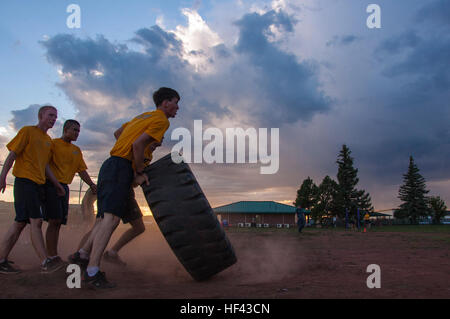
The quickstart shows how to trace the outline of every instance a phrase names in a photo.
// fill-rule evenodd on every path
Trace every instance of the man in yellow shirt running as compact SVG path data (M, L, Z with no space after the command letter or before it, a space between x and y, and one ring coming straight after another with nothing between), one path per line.
M45 273L54 272L63 266L54 262L47 254L42 233L42 202L43 186L46 180L46 176L51 180L60 196L64 196L66 192L53 175L48 165L51 149L51 138L46 132L55 125L57 117L57 109L52 106L42 106L38 113L39 123L35 126L24 126L7 146L10 152L4 164L0 177L0 189L3 193L6 187L6 177L14 162L13 174L16 178L14 184L14 205L16 214L15 221L6 234L0 244L0 273L7 274L15 274L21 271L13 267L8 259L9 254L15 245L22 231L29 222L30 226L31 241L38 257L41 261L41 271Z
M153 99L156 106L156 111L143 113L132 120L124 128L110 153L111 157L104 162L99 172L97 204L99 216L104 219L92 231L92 249L87 270L84 277L84 282L95 288L111 288L115 285L107 281L104 273L100 271L100 263L105 249L114 231L126 213L133 181L137 177L141 176L148 183L147 177L143 172L145 165L145 150L153 141L161 142L164 135L170 124L168 119L176 116L180 95L175 90L168 88L161 88L153 94Z
M364 216L364 230L365 232L367 227L368 228L370 229L370 216L368 212L366 212L366 214Z
M58 196L56 189L52 182L48 179L45 185L45 200L43 214L44 220L48 222L46 234L47 254L57 263L64 263L58 255L58 246L59 234L61 225L66 225L67 221L69 205L69 191L68 184L71 184L76 173L78 173L83 181L87 183L95 194L97 189L87 172L87 167L84 161L80 148L71 143L77 140L80 132L80 123L74 120L68 120L64 123L62 138L57 138L52 140L52 150L49 165L56 178L64 188L66 192L65 196Z
M124 216L121 221L125 224L129 223L132 227L125 232L124 232L112 247L104 253L102 260L123 266L127 264L119 257L118 253L122 248L135 238L145 232L145 226L142 213L138 204L135 198L135 194L133 189L131 189L128 201L128 205ZM77 264L85 270L89 262L89 255L92 248L92 238L90 238L92 230L84 235L79 244L78 251L68 257L69 262L73 264ZM148 146L145 151L145 164L149 165L153 157L154 150L162 144L156 141ZM145 182L145 178L142 175L135 178L132 186L136 187ZM128 123L126 123L119 129L114 134L117 140L123 129ZM98 214L93 228L98 227L98 225L102 220Z

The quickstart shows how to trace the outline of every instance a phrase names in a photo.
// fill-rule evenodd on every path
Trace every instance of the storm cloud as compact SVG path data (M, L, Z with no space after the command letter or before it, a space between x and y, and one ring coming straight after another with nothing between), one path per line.
M276 43L268 40L272 34L270 27L275 27L286 32L293 32L293 25L298 22L293 17L286 14L282 11L277 12L273 10L262 15L257 13L248 14L235 23L239 28L239 39L236 46L236 51L246 57L247 63L253 66L256 72L254 80L261 93L259 103L262 114L266 119L263 123L274 122L281 124L295 122L300 119L308 121L317 113L326 112L330 107L331 102L321 90L317 76L318 72L315 61L307 61L299 62L295 55L284 52L277 47Z
M126 114L132 105L151 106L150 94L160 86L168 86L176 88L182 95L183 104L189 105L189 112L206 121L205 111L217 115L230 115L233 111L237 113L247 110L261 122L266 122L269 115L273 118L273 108L278 109L274 116L280 125L300 119L309 120L315 113L324 112L329 108L329 101L320 89L316 75L317 71L314 61L299 62L295 56L279 49L276 44L269 41L271 35L268 28L274 28L282 32L291 32L296 20L282 11L272 10L264 14L255 13L246 15L235 23L239 28L239 38L236 46L231 48L223 44L212 46L213 56L207 57L216 70L210 74L198 73L183 55L183 43L172 32L164 30L158 26L138 30L129 43L114 44L103 37L81 39L72 35L60 34L42 42L49 62L57 66L63 75L63 80L59 84L73 101L80 111L80 116L86 113L91 117L97 113L106 114L105 119L111 123L121 115ZM100 101L90 100L80 97L80 93L95 91ZM117 100L106 107L100 104L106 96L120 99L123 104L118 105ZM215 97L207 96L212 83L214 85ZM141 46L142 50L129 49L130 43ZM250 78L242 79L242 71ZM245 101L240 101L239 96L246 96ZM235 97L236 105L233 105L232 98L227 97ZM193 55L202 52L189 52Z
M15 110L11 112L13 117L12 118L9 122L16 131L20 130L23 126L36 125L38 122L38 112L39 110L42 105L36 104L32 104L34 105L29 105L27 108L19 110Z
M390 95L390 99L383 102L386 109L385 116L390 115L388 122L396 128L396 133L384 139L383 144L376 148L380 152L382 148L397 158L404 157L406 162L406 153L418 158L430 179L441 180L450 178L450 166L446 160L450 155L450 131L447 126L450 119L449 107L450 95L450 44L449 3L444 1L434 1L419 9L414 20L420 22L417 26L411 22L412 27L401 34L392 36L381 43L376 52L383 52L382 59L384 67L382 73L387 77L398 82L398 90ZM436 23L441 27L436 29ZM446 13L445 19L442 12Z

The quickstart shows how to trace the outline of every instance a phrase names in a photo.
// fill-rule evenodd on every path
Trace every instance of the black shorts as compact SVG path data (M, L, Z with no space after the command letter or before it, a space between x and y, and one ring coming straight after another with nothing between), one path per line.
M65 196L58 196L55 187L53 183L48 180L44 186L45 193L43 209L43 220L48 221L51 219L56 220L60 220L62 225L66 225L67 221L69 205L69 189L67 184L61 184L64 188L66 192Z
M14 184L14 205L16 214L15 221L18 222L25 222L30 223L30 219L43 219L42 205L44 194L44 190L43 185L40 185L28 179L16 177Z
M125 214L124 213L124 217L122 217L122 221L125 225L126 224L133 221L143 217L143 215L137 202L135 198L135 194L133 189L131 189ZM102 218L105 216L102 214L97 213L97 218Z
M113 156L106 160L101 167L99 174L97 188L97 200L98 216L103 219L104 213L110 213L123 219L126 215L128 210L130 200L130 193L132 190L132 183L134 176L134 174L131 161L118 157Z

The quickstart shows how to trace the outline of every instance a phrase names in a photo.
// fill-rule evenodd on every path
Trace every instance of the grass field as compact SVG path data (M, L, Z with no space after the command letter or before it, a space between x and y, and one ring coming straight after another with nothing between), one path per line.
M394 225L392 226L386 226L371 228L370 231L373 232L406 232L429 233L450 233L450 225Z
M369 232L397 232L436 233L450 233L450 225L394 225L392 226L385 226L373 227L366 230ZM230 227L228 231L235 232L254 232L258 233L275 232L297 233L298 232L297 228L284 228L280 229L274 228L244 228ZM322 232L358 232L358 230L346 229L343 227L331 228L323 228L307 227L302 230L303 233ZM359 231L360 232L364 231L362 227Z
M450 233L450 225L394 225L390 226L385 226L373 227L369 229L367 227L367 232L406 232L429 233ZM356 230L346 229L342 227L336 228L306 228L305 231L318 231L316 230L325 231L345 231L349 232L354 231L358 231ZM361 227L360 232L364 231Z

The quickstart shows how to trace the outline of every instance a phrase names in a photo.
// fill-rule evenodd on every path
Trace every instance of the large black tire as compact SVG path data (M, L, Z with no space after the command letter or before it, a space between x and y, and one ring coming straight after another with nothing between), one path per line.
M168 243L180 262L196 281L205 280L229 267L237 261L234 250L189 166L183 162L179 164L174 163L170 153L149 166L145 170L150 182L149 186L143 185L142 188L155 220Z

